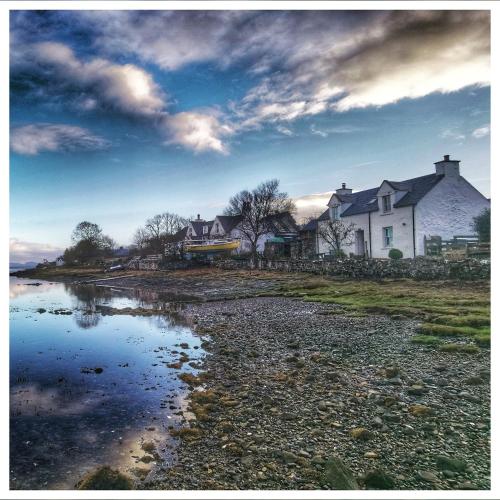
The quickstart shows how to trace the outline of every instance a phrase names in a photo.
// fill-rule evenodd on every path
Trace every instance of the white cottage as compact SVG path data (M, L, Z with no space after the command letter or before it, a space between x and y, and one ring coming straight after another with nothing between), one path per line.
M345 184L333 194L328 204L328 209L317 219L319 227L327 221L340 218L343 222L355 224L355 235L354 242L343 249L347 254L364 255L374 258L387 258L391 248L396 248L402 251L404 258L425 255L424 237L439 236L444 239L451 239L455 236L472 234L471 226L473 219L484 209L490 207L490 201L460 175L459 160L451 160L447 154L444 159L435 163L435 173L403 181L392 181L384 180L379 187L353 193ZM328 245L318 234L317 243L317 254L327 254L331 250Z
M188 222L187 229L185 239L188 240L197 241L210 240L210 234L214 221L206 221L200 218L200 215L198 214L196 219Z

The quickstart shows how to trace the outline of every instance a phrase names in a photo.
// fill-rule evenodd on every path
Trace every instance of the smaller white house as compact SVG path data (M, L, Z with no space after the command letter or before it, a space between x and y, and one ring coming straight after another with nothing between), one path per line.
M200 218L200 214L198 214L196 219L192 221L189 221L185 238L187 240L199 241L210 240L210 234L214 221L206 221Z
M197 219L190 221L186 229L184 240L193 241L216 240L228 239L228 240L240 240L240 247L234 252L239 253L247 253L251 251L251 244L241 227L242 215L231 216L223 215L217 215L213 221L205 221L198 215ZM286 212L269 216L265 223L267 227L267 232L259 237L257 244L257 251L262 254L265 248L265 244L269 239L279 237L289 239L296 238L298 233L298 228L291 214Z
M379 187L353 193L345 184L333 194L328 203L328 208L317 220L317 254L328 254L331 249L327 242L320 236L321 228L330 220L340 219L348 224L354 224L354 236L352 244L344 245L343 249L347 254L362 255L374 258L387 258L391 248L398 248L405 258L425 255L425 237L439 236L443 239L451 239L455 236L472 234L473 219L485 209L490 207L490 201L486 198L460 174L459 160L451 160L448 154L444 159L435 163L435 173L402 181L383 180Z

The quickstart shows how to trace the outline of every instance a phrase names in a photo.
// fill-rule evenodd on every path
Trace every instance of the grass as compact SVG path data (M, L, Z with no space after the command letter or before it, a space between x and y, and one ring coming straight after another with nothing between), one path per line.
M412 339L412 343L439 346L443 337L466 337L472 339L482 346L488 345L490 340L490 291L488 282L476 282L465 287L460 283L445 281L415 281L407 279L372 281L356 281L313 277L300 279L283 284L278 294L290 297L296 297L306 301L339 305L339 308L325 313L334 315L341 314L346 316L373 314L392 316L396 315L423 321L419 334Z
M467 353L472 354L480 352L480 350L476 345L468 344L447 343L440 346L440 351L447 352L456 352Z
M411 342L416 344L427 345L434 345L439 344L443 341L438 337L430 335L417 335L413 337L412 336Z

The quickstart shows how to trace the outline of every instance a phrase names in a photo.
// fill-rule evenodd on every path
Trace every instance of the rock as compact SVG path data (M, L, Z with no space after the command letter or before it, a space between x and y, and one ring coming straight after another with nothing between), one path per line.
M328 409L327 405L325 401L320 401L318 404L318 410L323 411L327 411Z
M356 439L365 441L370 439L372 437L372 433L368 430L366 428L360 427L359 428L355 428L350 431L351 436Z
M373 418L372 423L375 427L381 427L383 426L383 422L381 418L377 416Z
M83 490L126 490L133 489L133 482L131 478L116 470L111 469L109 466L103 466L89 473L80 481L75 485L76 489Z
M409 413L415 416L424 416L432 414L432 410L431 408L424 405L418 404L414 404L416 405L411 405L408 409Z
M407 390L408 394L412 395L416 395L419 396L424 394L427 392L428 392L426 388L424 386L415 384L416 385L413 385L409 388Z
M299 459L298 455L288 451L283 451L281 454L281 456L284 462L288 464L293 463L297 463L298 459Z
M378 470L371 470L366 473L364 477L364 484L367 489L377 489L388 490L394 488L395 483L392 477L386 473L382 471L377 469Z
M480 385L484 383L482 378L479 376L473 376L464 380L464 383L467 385Z
M477 485L476 485L470 481L467 480L457 485L457 489L464 490L477 490L479 489Z
M439 480L437 476L433 473L429 471L419 471L421 470L417 471L417 476L421 479L427 482L439 482Z
M352 472L344 465L340 458L336 457L331 457L326 463L323 478L323 483L332 489L337 490L355 490L359 489L358 483Z
M379 458L379 454L373 451L369 451L365 453L364 456L366 458L374 459Z
M400 377L398 376L394 376L396 377L389 378L386 382L392 385L402 385L402 381Z
M391 379L394 378L399 375L400 372L398 367L397 366L393 366L391 367L386 367L385 370L385 376L387 379Z
M456 472L463 472L466 468L466 463L458 459L451 458L443 455L439 455L435 457L436 466L441 470L446 470Z

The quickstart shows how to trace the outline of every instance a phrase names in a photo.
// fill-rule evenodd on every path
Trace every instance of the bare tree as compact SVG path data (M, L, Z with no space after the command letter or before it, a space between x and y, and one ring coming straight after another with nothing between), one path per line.
M355 224L351 223L347 223L339 219L323 221L318 224L318 233L332 250L335 255L339 256L343 254L342 246L350 246L354 241L354 232Z
M182 217L173 213L165 212L147 219L145 226L135 231L134 238L134 243L139 249L143 250L147 248L159 253L163 253L164 246L169 236L173 235L188 224L188 221Z
M235 195L229 200L229 204L225 211L225 215L240 215L242 219L239 225L239 228L251 246L252 259L257 259L257 245L259 238L268 232L270 228L270 220L271 216L279 213L288 212L292 213L296 210L293 201L289 198L287 193L279 191L279 182L276 178L260 183L253 191L244 190Z

